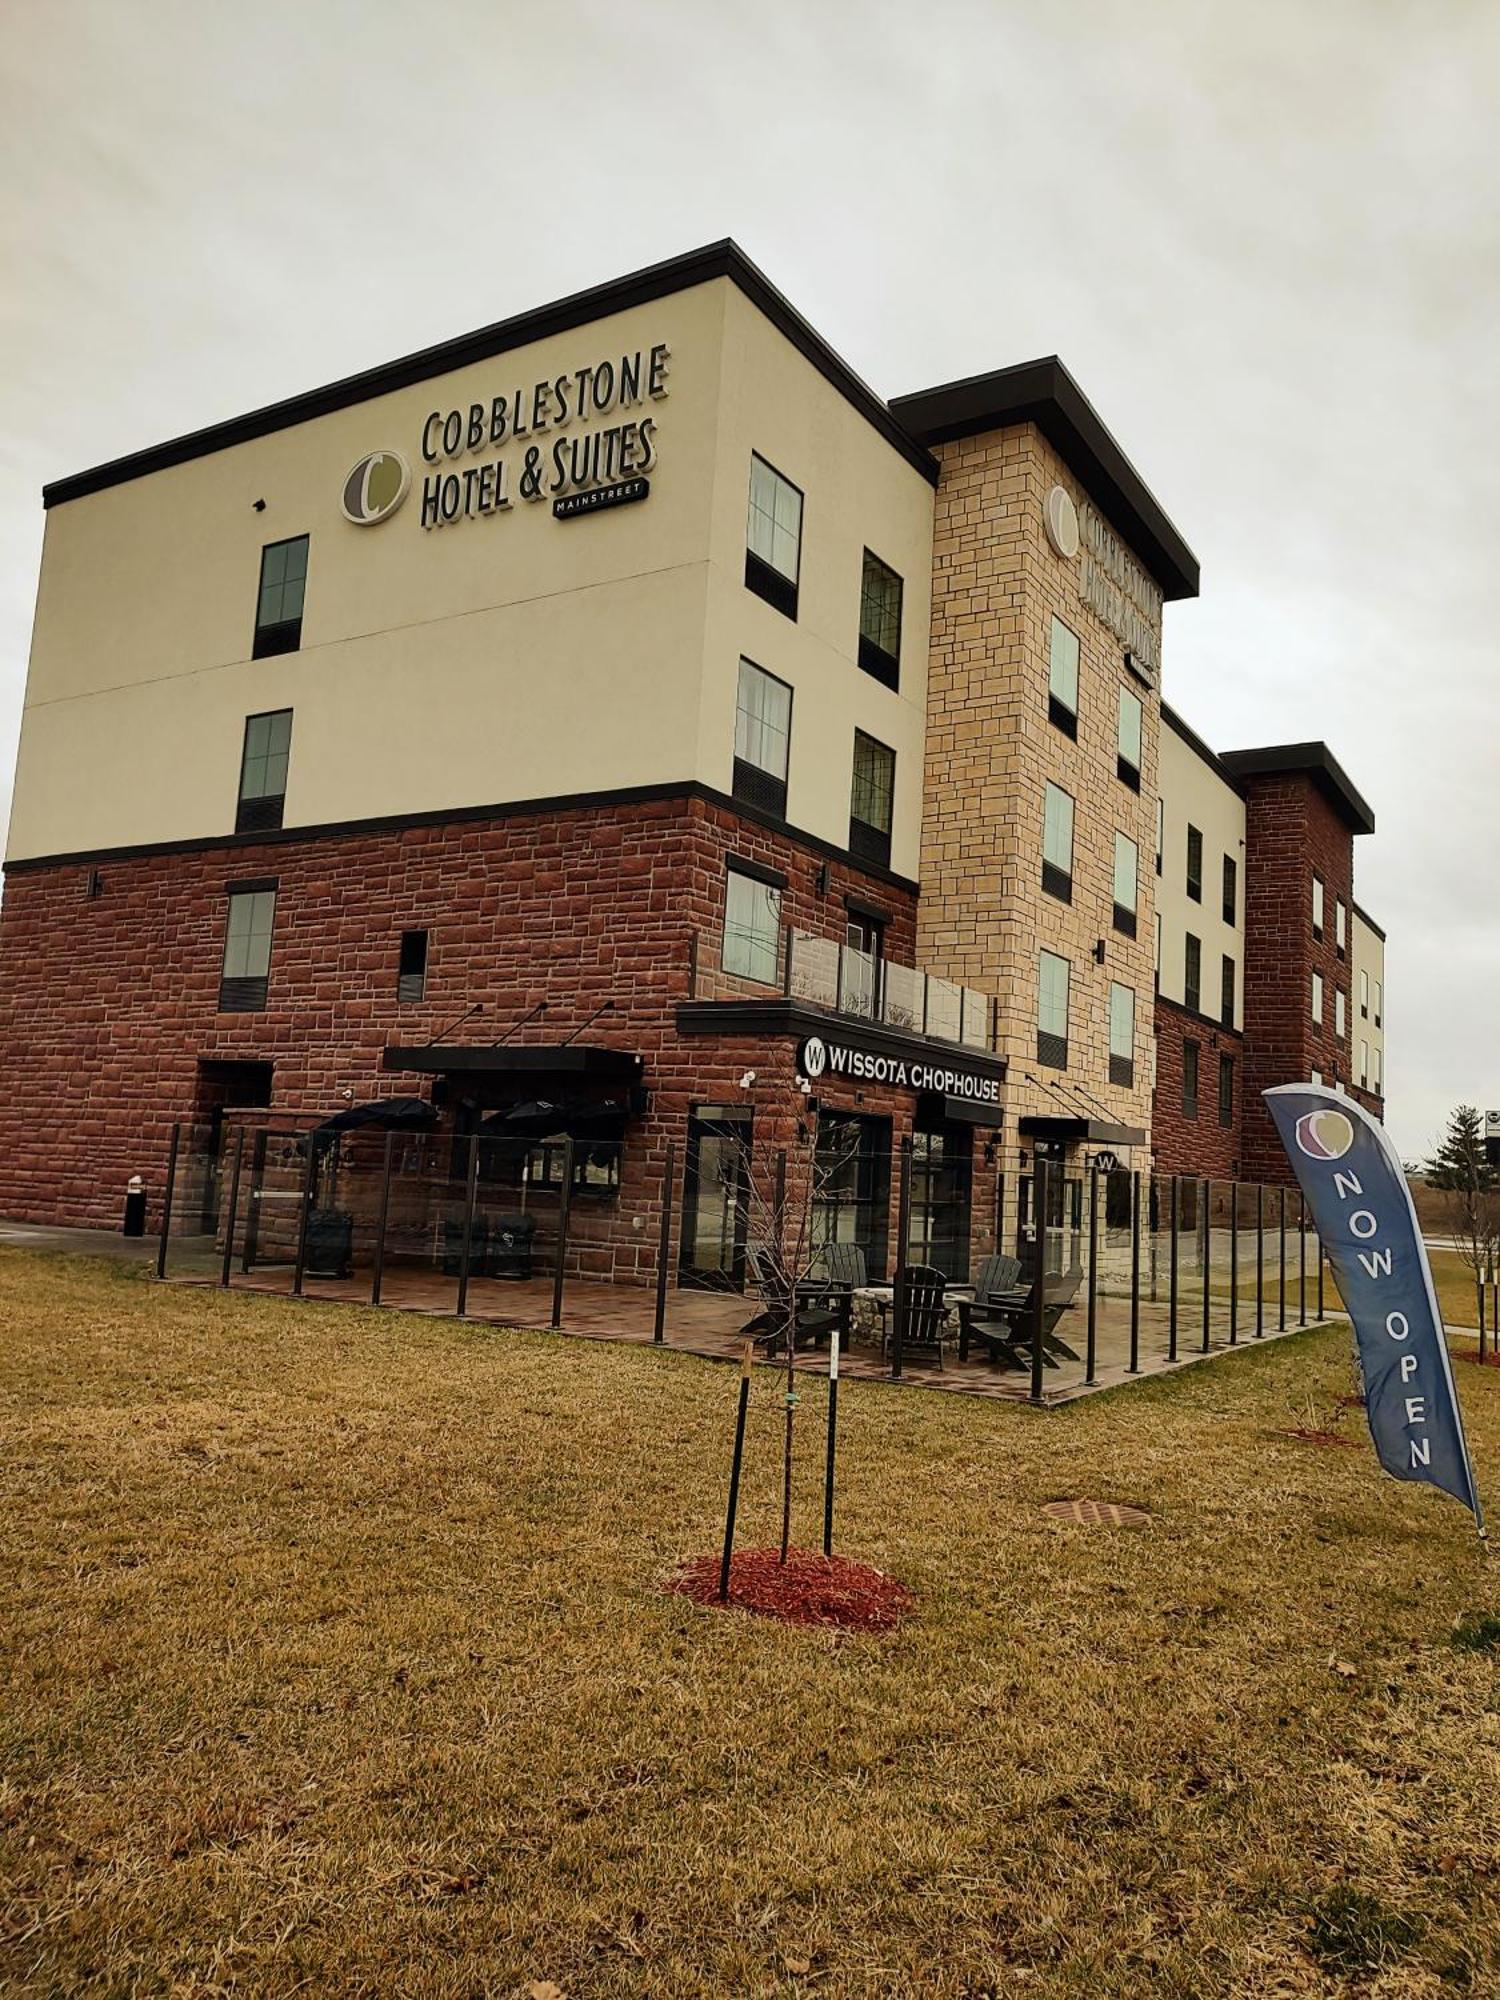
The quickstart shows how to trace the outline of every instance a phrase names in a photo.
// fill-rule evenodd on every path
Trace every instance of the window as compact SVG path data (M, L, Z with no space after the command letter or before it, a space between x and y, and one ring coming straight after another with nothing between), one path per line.
M1039 955L1038 1019L1037 1057L1039 1064L1065 1070L1068 1062L1070 965L1066 959L1043 950Z
M1359 1076L1361 1088L1368 1088L1370 1071L1369 1052L1369 1043L1367 1039L1361 1039L1359 1046Z
M1051 624L1049 675L1049 717L1051 722L1076 741L1079 673L1079 640L1071 630L1054 617Z
M1135 994L1131 988L1111 983L1109 998L1109 1083L1126 1088L1134 1087Z
M1222 917L1226 924L1233 926L1237 920L1237 861L1226 853L1223 858L1222 891Z
M1322 974L1313 970L1311 977L1311 1017L1314 1023L1321 1026L1324 1014L1324 984Z
M1347 942L1347 909L1342 899L1336 899L1335 910L1335 939L1337 952L1341 957L1345 955Z
M1221 1020L1223 1025L1232 1030L1235 1024L1236 990L1236 961L1228 954L1223 954L1221 964Z
M1066 902L1071 902L1072 878L1074 802L1071 796L1049 781L1045 786L1042 884L1044 891Z
M1372 1050L1371 1084L1374 1093L1378 1095L1383 1094L1383 1060L1381 1048L1377 1044Z
M868 549L863 552L858 663L861 669L892 689L898 688L903 585L902 578Z
M1116 830L1114 848L1113 927L1128 937L1135 937L1137 930L1138 851L1135 841Z
M1184 939L1184 1005L1190 1010L1196 1012L1200 1010L1201 987L1201 940L1189 932Z
M735 798L781 819L786 815L792 689L742 657L739 667L732 790Z
M1156 912L1154 920L1155 937L1154 954L1154 990L1159 994L1160 988L1162 949L1162 922L1160 912Z
M308 562L309 538L305 535L265 546L262 551L259 589L252 656L258 659L292 652L299 649Z
M220 1012L255 1012L265 1008L276 900L275 882L242 884L230 889L218 1007Z
M424 999L428 951L428 932L424 930L407 930L402 932L399 956L397 998L399 1003L415 1003Z
M1335 1037L1342 1042L1346 1032L1346 997L1342 988L1335 988Z
M1185 1119L1196 1120L1198 1116L1200 1046L1195 1040L1185 1040L1183 1044L1182 1087L1182 1111Z
M1315 939L1321 939L1323 935L1324 917L1324 883L1315 873L1312 878L1312 928Z
M1159 877L1163 872L1164 840L1164 799L1159 796L1157 805L1155 871Z
M1117 776L1134 791L1140 791L1143 710L1140 700L1126 688L1120 687L1119 694L1117 736Z
M236 833L280 829L283 819L292 717L291 709L247 717L245 727L235 827Z
M727 870L722 962L724 971L769 985L776 984L779 958L781 895L780 886L731 863Z
M1186 833L1186 888L1189 898L1198 902L1202 902L1203 837L1200 830L1189 824Z
M1219 1059L1218 1100L1218 1116L1220 1127L1227 1129L1232 1128L1234 1121L1234 1060L1231 1055L1221 1052Z
M891 853L895 752L863 732L855 730L849 847L856 858L889 867Z
M1369 1018L1370 984L1368 971L1363 969L1360 974L1360 1008L1361 1018Z
M1374 1001L1373 1018L1374 1026L1378 1028L1382 1026L1382 1014L1383 990L1381 982L1376 981L1374 987Z
M745 581L746 586L793 620L797 617L803 494L759 456L752 455L750 474Z

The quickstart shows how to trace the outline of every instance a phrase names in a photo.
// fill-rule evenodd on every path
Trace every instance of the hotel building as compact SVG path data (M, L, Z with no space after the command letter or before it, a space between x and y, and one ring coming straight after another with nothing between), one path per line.
M129 1174L159 1191L173 1122L217 1133L238 1117L300 1128L385 1094L426 1097L456 1137L553 1105L558 1131L616 1132L614 1275L648 1277L656 1238L642 1223L671 1145L684 1186L672 1260L685 1282L739 1282L745 1258L722 1193L739 1138L773 1147L805 1116L852 1161L839 1228L865 1243L873 1273L894 1261L893 1155L912 1143L913 1252L962 1276L973 1256L1030 1240L1030 1168L1048 1157L1067 1183L1100 1158L1148 1172L1285 1179L1259 1090L1318 1073L1379 1108L1384 1085L1382 933L1354 904L1353 847L1373 815L1322 743L1213 753L1161 699L1163 605L1198 592L1194 555L1059 360L1038 361L882 402L731 243L725 242L51 486L0 922L0 1214L113 1225Z

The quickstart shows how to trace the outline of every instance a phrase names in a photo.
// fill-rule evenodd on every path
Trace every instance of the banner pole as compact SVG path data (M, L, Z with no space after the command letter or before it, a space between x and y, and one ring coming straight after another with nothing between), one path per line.
M839 1353L843 1329L836 1323L831 1332L830 1343L825 1480L823 1549L825 1557L831 1557L834 1506L837 1409L839 1373Z

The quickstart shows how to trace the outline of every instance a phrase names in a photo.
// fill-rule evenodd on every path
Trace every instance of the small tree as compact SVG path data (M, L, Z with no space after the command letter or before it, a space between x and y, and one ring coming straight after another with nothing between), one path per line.
M1438 1148L1426 1168L1427 1185L1447 1193L1449 1220L1460 1261L1473 1273L1481 1334L1484 1327L1484 1285L1500 1251L1500 1171L1489 1164L1480 1114L1473 1106L1460 1104L1451 1115Z

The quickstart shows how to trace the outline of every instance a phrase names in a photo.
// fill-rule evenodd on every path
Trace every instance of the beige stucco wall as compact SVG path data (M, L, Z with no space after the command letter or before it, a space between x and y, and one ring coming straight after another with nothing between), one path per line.
M220 835L232 829L245 716L281 706L294 709L285 824L303 825L692 779L729 790L738 659L742 651L795 685L790 820L844 845L853 727L865 727L898 750L894 867L915 874L931 488L726 280L718 280L326 416L61 505L49 513L8 850L12 858ZM646 502L561 522L517 491L527 443L579 435L580 426L423 465L420 441L429 412L470 405L660 342L671 348L667 396L624 414L654 419L658 457ZM807 491L801 609L794 625L743 588L749 453L755 448ZM859 552L866 540L907 576L908 684L897 698L857 671ZM301 650L278 659L250 659L261 547L304 532L311 536ZM427 472L483 464L498 455L509 465L510 511L424 530L420 487ZM390 519L362 528L343 518L339 498L350 467L375 448L399 449L412 465L412 491Z
M1165 999L1184 1003L1185 939L1190 932L1201 941L1200 1011L1218 1021L1221 1017L1222 958L1229 955L1235 962L1235 1029L1243 1030L1245 859L1245 812L1243 799L1167 721L1162 725L1160 762L1163 821L1162 873L1155 880L1157 910L1161 921L1160 990ZM1187 830L1191 824L1203 835L1202 902L1195 902L1187 893ZM1227 853L1237 864L1236 920L1232 927L1223 922L1223 857ZM1154 862L1155 832L1153 827L1151 853Z
M1351 911L1350 1064L1353 1081L1359 1085L1368 1074L1368 1089L1384 1096L1389 1089L1385 1066L1386 1039L1385 952L1383 940L1356 909ZM1368 1015L1361 1012L1362 972L1368 976L1370 994ZM1361 1071L1361 1050L1366 1042L1370 1051L1368 1071Z
M1044 534L1043 507L1050 488L1061 484L1081 509L1085 491L1033 425L1023 425L942 446L936 534L919 958L932 969L998 996L1001 1050L1009 1059L1004 1146L1009 1161L1029 1144L1017 1131L1023 1116L1102 1118L1150 1133L1152 957L1159 696L1125 671L1122 642L1080 598L1081 555L1057 556ZM1041 1069L1037 1060L1037 980L1040 949L1055 951L1071 963L1068 1070ZM1044 786L1050 778L1075 799L1072 903L1065 904L1041 889ZM1078 736L1074 742L1048 720L1049 641L1055 614L1080 640ZM1130 1088L1109 1083L1109 986L1116 981L1135 993L1134 1079ZM1114 835L1119 828L1139 847L1137 934L1133 940L1112 929ZM1118 696L1122 684L1141 697L1144 712L1140 793L1122 784L1116 773Z

